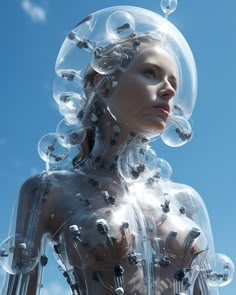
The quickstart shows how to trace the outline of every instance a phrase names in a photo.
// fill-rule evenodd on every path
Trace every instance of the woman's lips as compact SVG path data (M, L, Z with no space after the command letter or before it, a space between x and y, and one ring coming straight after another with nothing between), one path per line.
M159 104L152 107L158 110L158 111L165 115L166 119L168 117L170 112L170 108L168 104Z

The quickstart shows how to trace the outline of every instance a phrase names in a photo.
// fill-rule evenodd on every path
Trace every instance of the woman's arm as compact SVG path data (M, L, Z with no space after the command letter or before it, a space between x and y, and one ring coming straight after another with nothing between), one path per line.
M200 287L201 294L205 294L218 295L219 291L217 287L212 286L208 277L209 272L212 268L211 261L211 257L214 257L215 253L213 236L209 217L207 209L203 200L196 190L186 185L180 184L179 185L176 196L180 202L185 207L186 211L186 215L191 219L197 223L204 232L207 237L208 243L208 249L204 264L197 278L194 291L198 290ZM222 269L223 272L223 266Z
M5 276L3 286L1 292L2 295L34 295L39 294L41 286L42 269L47 261L46 255L44 255L46 247L45 218L44 207L49 191L49 186L50 184L46 173L28 179L23 185L19 195L15 228L13 235L5 240L3 252L4 250L4 257L1 259L6 267L7 272Z

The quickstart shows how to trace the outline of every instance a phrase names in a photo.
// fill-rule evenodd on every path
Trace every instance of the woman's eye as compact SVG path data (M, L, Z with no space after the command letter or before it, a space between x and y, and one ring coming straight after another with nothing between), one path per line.
M155 70L149 69L145 70L144 70L143 74L148 77L150 78L150 77L155 79L156 78L156 74Z

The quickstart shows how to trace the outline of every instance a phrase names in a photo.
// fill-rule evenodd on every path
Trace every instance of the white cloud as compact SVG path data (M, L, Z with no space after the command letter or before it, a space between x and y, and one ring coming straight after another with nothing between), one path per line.
M41 295L71 295L71 294L70 290L69 285L67 289L64 288L57 283L55 282L51 282L48 286L42 289Z
M45 9L44 9L38 5L37 5L33 3L29 0L22 0L21 4L24 11L30 16L33 21L38 22L45 22L46 20L46 13Z

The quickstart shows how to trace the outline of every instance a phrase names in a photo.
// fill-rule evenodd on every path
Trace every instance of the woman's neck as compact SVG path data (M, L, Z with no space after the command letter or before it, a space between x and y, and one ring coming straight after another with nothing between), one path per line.
M88 157L83 164L85 170L90 169L96 169L100 174L102 171L114 174L118 174L116 165L119 154L122 147L127 143L135 139L135 134L126 126L121 124L114 120L104 120L96 127L95 142L93 148Z

